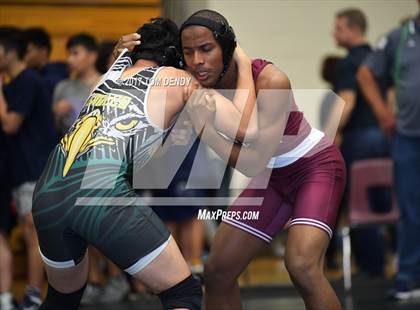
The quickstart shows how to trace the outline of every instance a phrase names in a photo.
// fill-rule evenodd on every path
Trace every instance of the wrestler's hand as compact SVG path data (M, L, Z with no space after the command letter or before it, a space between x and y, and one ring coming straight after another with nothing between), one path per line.
M214 121L216 109L216 105L213 90L201 90L199 91L195 91L186 106L186 108L193 126L197 134L201 134L202 131L205 126L214 126Z
M184 121L183 124L183 128L175 128L171 130L170 136L172 144L178 146L182 146L187 145L190 140L192 136L192 130L193 124L189 121Z
M139 45L141 42L140 40L141 36L137 33L131 33L120 37L115 47L114 46L113 54L114 60L118 58L119 54L126 48L130 51L132 51L133 50L135 46Z

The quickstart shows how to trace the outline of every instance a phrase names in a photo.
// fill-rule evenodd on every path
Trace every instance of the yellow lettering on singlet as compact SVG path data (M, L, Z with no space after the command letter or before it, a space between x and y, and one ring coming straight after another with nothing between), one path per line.
M89 99L87 104L94 107L99 107L103 106L116 107L120 109L125 110L132 100L130 97L121 95L111 94L106 95L104 94L94 93Z

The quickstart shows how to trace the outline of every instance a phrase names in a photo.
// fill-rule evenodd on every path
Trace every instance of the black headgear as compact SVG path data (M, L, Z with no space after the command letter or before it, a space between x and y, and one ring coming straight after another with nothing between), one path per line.
M180 38L183 30L189 26L196 25L205 27L211 30L216 40L220 45L222 49L223 55L223 69L219 77L218 82L222 79L227 70L230 63L232 59L234 51L236 47L236 37L232 27L224 22L217 22L205 17L195 16L190 16L182 25L180 29ZM181 42L181 49L182 47L182 40Z

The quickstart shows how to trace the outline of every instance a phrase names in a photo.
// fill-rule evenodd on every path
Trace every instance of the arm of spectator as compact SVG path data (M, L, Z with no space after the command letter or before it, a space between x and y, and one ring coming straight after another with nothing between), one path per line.
M64 94L64 90L66 86L66 81L61 81L63 82L58 83L54 90L53 96L53 100L52 109L55 116L59 118L64 116L70 113L73 108L72 107L71 103L67 100L65 98Z
M379 87L371 70L366 65L362 65L357 74L357 79L360 86L361 90L367 101L371 107L379 123L379 125L383 132L388 135L392 134L395 128L396 123L395 116L391 108L387 106L380 92Z
M350 90L343 90L338 92L339 98L335 101L329 114L324 129L326 133L336 133L336 137L340 134L343 129L347 124L354 109L356 102L356 95L354 91ZM343 107L341 103L342 99L345 102ZM339 118L338 127L337 126L337 121ZM338 144L339 139L335 143Z
M0 81L0 119L2 128L4 132L8 135L13 135L17 133L23 122L24 118L24 117L21 113L10 111L8 111L8 105L4 96L3 91L3 87L1 79Z
M64 98L53 104L53 113L57 116L63 116L69 114L72 110L72 105L66 100Z

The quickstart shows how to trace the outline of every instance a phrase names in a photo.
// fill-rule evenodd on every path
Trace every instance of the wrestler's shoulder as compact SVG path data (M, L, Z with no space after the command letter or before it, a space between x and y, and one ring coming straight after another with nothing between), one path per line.
M186 71L182 69L177 68L170 66L163 66L161 70L161 74L169 76L180 77L191 77L191 74Z
M266 65L259 75L257 81L257 89L287 89L291 88L290 81L286 73L285 73L274 65L275 64L269 63L271 64Z

